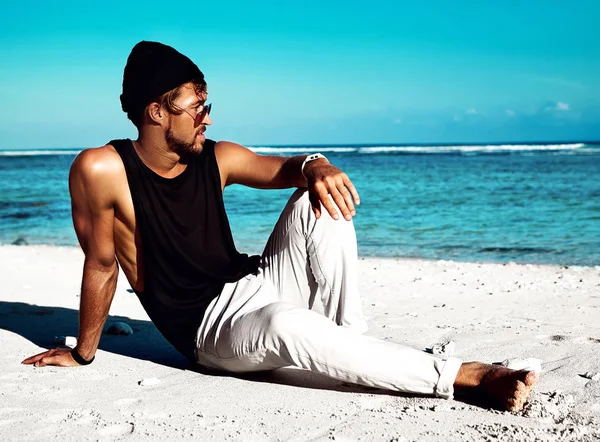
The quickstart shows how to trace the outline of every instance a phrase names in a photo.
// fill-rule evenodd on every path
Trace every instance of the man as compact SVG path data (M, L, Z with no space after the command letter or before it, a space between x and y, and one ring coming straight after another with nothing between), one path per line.
M124 70L122 108L140 132L137 141L115 140L102 147L83 151L74 161L69 178L74 226L85 257L82 285L78 343L75 349L56 348L25 359L25 364L68 366L87 365L93 361L116 286L119 264L153 322L169 342L194 363L224 371L245 372L297 366L349 382L396 391L451 397L455 390L488 398L502 409L520 410L537 378L535 372L517 371L476 362L464 363L453 357L445 361L420 351L362 335L366 329L357 288L356 242L352 220L360 197L348 177L321 155L290 157L260 156L235 143L206 140L204 132L211 123L205 78L194 62L167 45L142 41L133 48ZM222 199L222 191L231 183L266 189L297 187L275 227L262 256L251 257L236 252ZM321 302L323 315L312 311Z

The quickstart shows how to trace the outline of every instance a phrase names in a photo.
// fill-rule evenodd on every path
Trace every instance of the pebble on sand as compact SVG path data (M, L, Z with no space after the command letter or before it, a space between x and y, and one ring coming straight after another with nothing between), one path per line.
M157 378L145 378L147 379L142 379L142 380L138 382L138 385L145 387L148 386L154 386L159 384L160 382L161 381Z
M77 346L77 338L73 336L59 336L55 337L55 343L58 345L63 345L68 347L73 348Z
M596 381L600 380L600 373L588 372L585 373L580 376L594 381Z

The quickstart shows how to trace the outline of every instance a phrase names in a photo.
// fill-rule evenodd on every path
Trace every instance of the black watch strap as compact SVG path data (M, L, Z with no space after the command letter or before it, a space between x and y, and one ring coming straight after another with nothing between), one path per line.
M71 355L75 361L76 362L80 365L88 365L90 364L94 361L95 357L94 355L89 361L85 359L81 356L77 350L77 348L76 347L71 350Z

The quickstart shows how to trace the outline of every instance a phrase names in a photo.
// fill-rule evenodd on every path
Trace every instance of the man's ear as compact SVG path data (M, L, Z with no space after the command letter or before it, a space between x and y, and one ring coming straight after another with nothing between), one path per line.
M148 105L147 110L147 115L150 120L156 124L162 124L165 117L165 111L158 102L153 102Z

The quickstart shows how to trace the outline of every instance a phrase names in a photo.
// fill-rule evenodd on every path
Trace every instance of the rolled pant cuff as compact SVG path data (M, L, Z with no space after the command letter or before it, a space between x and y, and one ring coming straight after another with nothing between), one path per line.
M447 399L452 399L454 391L454 383L462 363L461 359L453 358L449 358L445 361L440 360L441 371L439 379L435 389L435 396Z

